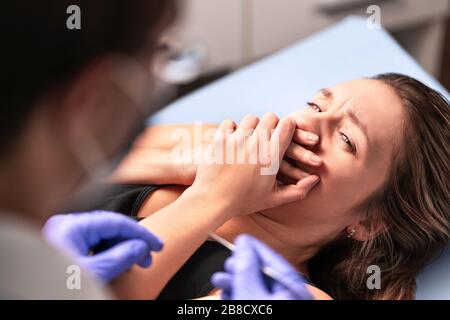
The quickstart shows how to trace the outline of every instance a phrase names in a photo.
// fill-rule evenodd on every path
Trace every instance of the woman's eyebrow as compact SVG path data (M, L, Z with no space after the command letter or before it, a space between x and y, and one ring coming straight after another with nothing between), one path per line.
M369 145L369 140L367 127L366 124L361 121L354 109L354 108L350 107L352 108L348 108L345 112L349 117L352 122L359 128L365 137L366 140Z
M331 91L330 90L326 88L323 88L319 90L319 94L320 93L326 98L331 100L333 99L333 95Z

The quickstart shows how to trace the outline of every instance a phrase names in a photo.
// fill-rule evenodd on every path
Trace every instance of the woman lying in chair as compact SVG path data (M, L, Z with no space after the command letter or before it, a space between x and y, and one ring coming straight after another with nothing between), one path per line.
M263 241L276 250L298 269L311 283L308 287L316 298L355 299L414 299L415 276L447 243L450 232L450 104L443 96L421 83L404 75L384 74L373 78L350 81L319 92L304 110L291 115L298 125L278 173L280 183L297 181L311 175L320 177L320 181L304 198L287 205L228 219L214 231L231 242L239 234L248 233ZM197 143L173 141L182 132L194 134L195 127L171 125L148 128L112 177L120 185L109 186L90 209L106 209L146 218L141 223L164 239L165 249L155 256L153 268L146 270L137 267L116 281L115 290L121 298L197 298L218 293L210 283L211 274L222 269L229 252L214 242L206 241L199 246L192 246L189 242L177 243L171 240L178 231L198 236L195 219L181 230L174 230L152 213L174 202L194 180L197 166L195 161L180 161L187 155L194 160L210 138L205 136ZM368 266L377 265L381 271L381 288L367 288ZM262 120L248 116L244 120L252 129L261 121L276 123L280 120L274 115L265 115ZM158 275L158 282L148 280L152 272ZM202 126L204 132L216 126ZM236 125L228 121L231 132ZM207 232L201 235L207 240Z

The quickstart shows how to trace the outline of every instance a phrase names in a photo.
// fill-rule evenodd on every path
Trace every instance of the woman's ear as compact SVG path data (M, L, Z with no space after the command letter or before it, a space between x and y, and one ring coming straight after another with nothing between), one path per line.
M368 219L358 221L346 227L345 231L348 238L353 239L359 241L366 241L374 238L380 233L386 229L385 225L380 219L372 218L366 218Z

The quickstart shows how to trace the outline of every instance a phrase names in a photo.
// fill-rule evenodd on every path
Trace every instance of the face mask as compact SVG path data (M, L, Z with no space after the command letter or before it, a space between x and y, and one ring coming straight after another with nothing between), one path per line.
M149 71L134 58L128 57L120 56L116 67L111 74L111 80L124 95L128 97L134 107L138 109L141 119L129 131L128 137L125 142L121 143L112 160L107 157L101 146L97 141L94 135L89 132L85 132L83 140L77 144L72 148L74 154L83 168L88 178L88 184L95 183L110 174L128 152L134 141L146 127L145 122L150 115L157 111L162 104L158 102L155 96L152 92L157 92L157 90L152 90L152 77Z

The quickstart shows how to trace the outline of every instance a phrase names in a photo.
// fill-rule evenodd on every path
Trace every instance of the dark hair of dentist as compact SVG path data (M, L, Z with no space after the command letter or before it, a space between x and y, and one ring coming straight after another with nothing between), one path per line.
M0 297L45 298L69 298L78 291L65 290L65 265L40 238L19 223L4 222L5 217L20 217L37 230L52 213L57 212L74 193L120 151L137 125L144 120L143 103L152 86L151 66L161 36L176 16L176 1L164 0L83 0L75 1L55 0L31 1L12 0L2 2L1 54L0 163L0 250L2 257L0 268ZM163 250L175 252L181 258L206 239L209 231L214 230L230 218L303 198L319 179L314 174L291 185L278 185L275 175L260 175L263 163L244 165L202 165L197 168L195 182L176 202L160 211L158 215L142 224L157 235L162 226L170 225L176 234L175 241ZM108 282L121 274L113 263L120 264L120 271L126 271L130 261L150 269L136 268L137 272L145 272L145 283L152 283L156 289L166 280L167 264L162 258L149 260L149 252L160 249L161 243L143 227L122 216L100 213L53 217L45 228L47 241L63 250L94 275ZM267 121L246 116L237 127L232 121L223 121L207 155L213 160L215 147L224 143L247 150L254 150L261 138L269 143L279 143L279 148L272 148L269 156L280 161L294 134L295 122L287 118L272 125ZM65 11L70 5L77 5L81 10L81 29L69 30L65 23L70 14ZM186 219L195 219L198 223L195 228L196 237L186 241ZM100 240L112 240L111 248L99 254L89 255ZM128 248L118 247L128 240L142 240L145 244L139 251L134 243ZM247 141L241 133L253 129L254 133ZM259 130L273 132L272 136L259 136ZM226 141L223 137L229 129L235 130ZM127 254L127 262L115 261ZM121 276L133 276L133 271ZM22 234L24 239L15 239ZM147 249L143 257L142 248Z
M1 62L2 104L0 111L0 151L4 153L13 146L32 113L44 96L56 91L62 91L70 85L84 69L107 54L147 55L149 62L158 43L160 34L175 18L175 1L146 1L142 0L122 1L99 0L95 1L48 1L34 2L18 0L20 1L7 1L3 4L2 17L2 58ZM66 8L74 4L81 8L81 30L69 30L66 25L66 21L70 14L66 13Z

